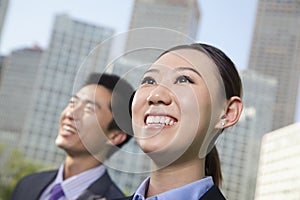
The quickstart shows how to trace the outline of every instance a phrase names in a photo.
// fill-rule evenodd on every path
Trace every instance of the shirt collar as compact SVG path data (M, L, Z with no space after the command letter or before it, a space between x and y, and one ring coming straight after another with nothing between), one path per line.
M63 180L63 173L64 165L65 164L61 165L58 171L58 173L54 182L54 184L60 183L64 192L66 199L76 199L94 182L99 178L106 172L106 168L102 165L96 167L73 176L65 180Z
M183 186L168 191L146 199L149 200L168 200L166 199L179 200L185 199L194 200L199 200L214 184L212 178L213 177L206 177L206 178L199 180ZM134 196L133 200L145 200L145 193L149 185L150 179L150 177L147 177L139 187L136 192Z

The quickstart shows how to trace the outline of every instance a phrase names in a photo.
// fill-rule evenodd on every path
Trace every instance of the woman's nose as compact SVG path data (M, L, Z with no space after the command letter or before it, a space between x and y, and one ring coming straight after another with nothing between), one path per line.
M150 105L162 104L167 105L171 104L172 100L172 95L170 91L167 87L161 85L157 85L156 88L151 91L147 98L147 101L149 104Z

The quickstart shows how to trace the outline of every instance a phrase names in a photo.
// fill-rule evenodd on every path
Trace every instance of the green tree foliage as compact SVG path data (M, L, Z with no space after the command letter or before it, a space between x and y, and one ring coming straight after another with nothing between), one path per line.
M18 181L23 177L28 174L36 172L46 168L40 164L34 163L30 161L25 159L22 154L19 150L14 149L10 151L8 156L6 160L5 158L4 151L4 146L0 146L0 157L2 165L3 165L0 170L0 200L5 200L9 199L10 195Z

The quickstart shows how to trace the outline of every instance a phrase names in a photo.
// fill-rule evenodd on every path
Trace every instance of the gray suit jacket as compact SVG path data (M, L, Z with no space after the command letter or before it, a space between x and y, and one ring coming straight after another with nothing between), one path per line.
M16 186L9 200L38 200L43 192L51 182L55 179L57 173L57 169L53 171L47 171L28 175L20 180ZM100 199L102 198L107 200L124 197L123 193L121 191L110 178L106 171L103 176L102 176L89 186L88 189L83 192L77 200L87 200Z

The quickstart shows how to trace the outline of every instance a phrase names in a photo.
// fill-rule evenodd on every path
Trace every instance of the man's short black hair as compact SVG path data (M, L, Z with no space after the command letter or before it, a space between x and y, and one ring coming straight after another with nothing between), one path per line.
M112 74L100 73L93 73L89 75L89 76L84 86L88 85L95 84L103 86L107 89L112 93L112 98L110 108L112 112L113 119L108 126L108 130L121 130L128 134L127 135L126 140L117 146L121 147L131 139L132 135L131 114L130 115L131 110L130 99L134 91L131 85L125 80L116 75Z

